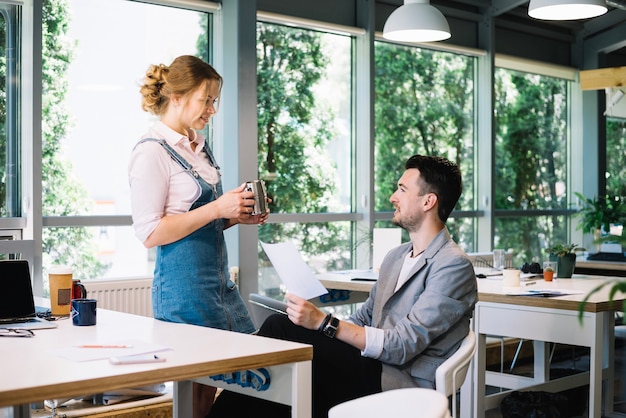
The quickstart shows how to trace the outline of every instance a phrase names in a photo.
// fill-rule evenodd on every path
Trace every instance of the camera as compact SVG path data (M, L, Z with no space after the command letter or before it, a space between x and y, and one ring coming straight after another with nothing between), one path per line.
M538 274L542 273L542 269L540 264L538 262L534 262L528 263L529 262L524 262L520 268L521 272L524 273Z

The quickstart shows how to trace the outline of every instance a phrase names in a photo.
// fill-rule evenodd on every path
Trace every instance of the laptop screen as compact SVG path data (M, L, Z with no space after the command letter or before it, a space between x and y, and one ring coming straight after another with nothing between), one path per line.
M30 317L35 316L35 310L33 294L28 261L24 260L10 260L6 261L0 261L0 321L16 318Z

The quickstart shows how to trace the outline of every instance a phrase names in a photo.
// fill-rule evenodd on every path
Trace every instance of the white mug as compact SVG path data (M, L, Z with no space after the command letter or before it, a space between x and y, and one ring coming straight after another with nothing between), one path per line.
M520 270L508 268L503 270L503 287L520 287Z

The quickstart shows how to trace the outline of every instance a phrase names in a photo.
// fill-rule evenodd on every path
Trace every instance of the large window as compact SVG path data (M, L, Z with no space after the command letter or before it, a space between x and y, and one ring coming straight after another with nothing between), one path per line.
M20 144L21 137L19 111L20 102L19 97L19 86L22 75L18 73L20 66L20 56L16 53L20 46L20 34L14 29L18 24L20 17L20 7L13 5L2 5L0 12L0 218L13 218L21 217L21 158L22 154Z
M313 269L318 272L351 266L350 222L309 222L305 214L317 214L322 217L333 214L346 217L351 213L352 165L351 150L352 128L352 70L351 61L352 38L348 36L263 22L257 23L258 134L258 159L259 177L265 181L269 196L272 200L270 207L273 214L296 214L293 222L270 223L259 228L259 239L264 242L293 241ZM276 293L279 286L271 265L261 249L259 255L259 289L270 294Z
M453 53L435 51L377 41L375 48L375 210L380 211L391 211L390 197L397 187L397 182L404 169L403 164L413 154L434 155L444 157L458 164L462 172L464 190L456 210L475 210L475 173L474 84L475 58ZM448 226L453 236L466 251L472 251L475 243L474 222L472 218L450 219Z
M606 181L606 191L609 196L620 196L626 199L626 182L623 180L626 179L626 118L618 118L612 117L607 119L606 126L606 154L607 158Z
M569 216L567 216L569 185L568 181L569 139L568 123L569 117L569 82L565 79L498 68L495 72L495 175L494 180L495 222L494 248L512 249L516 257L516 265L524 261L541 260L545 253L545 248L554 243L565 243L568 239Z
M390 198L408 156L418 153L444 156L460 165L464 179L464 192L447 226L465 251L485 251L487 246L512 249L518 256L517 262L539 258L548 244L569 240L572 193L580 187L578 176L571 177L570 160L578 151L581 121L570 122L574 76L561 76L535 69L536 63L526 63L523 69L496 56L495 86L477 82L490 73L488 51L460 50L451 45L423 47L393 44L381 39L373 43L375 63L370 63L370 29L345 27L257 11L256 40L256 92L248 91L254 83L238 83L236 92L223 91L224 104L249 111L239 100L257 95L258 138L242 138L237 162L251 161L240 156L257 140L257 176L265 181L272 201L270 223L258 228L258 238L265 242L293 241L316 272L364 265L372 227L391 227ZM42 246L34 251L42 255L43 271L52 263L72 264L81 279L151 276L153 256L136 238L131 225L127 164L132 147L155 119L140 107L139 82L150 64L169 63L180 54L194 54L227 69L232 63L231 50L249 59L253 42L231 44L229 27L239 21L230 8L205 0L49 0L30 2L24 9L43 7L42 68L32 68L30 37L21 38L21 33L35 33L31 15L22 11L18 1L0 1L0 221L0 240L31 238ZM609 194L624 195L624 120L610 117L607 122L606 188ZM229 250L232 264L259 266L259 290L270 293L280 287L262 250L253 254L237 253ZM220 136L230 128L220 112L208 136L221 150L228 148ZM247 247L248 230L229 231L229 245ZM244 41L256 28L248 26L236 28ZM495 107L481 103L486 96L490 101L493 86ZM368 91L372 65L375 92ZM490 120L493 112L496 127L476 122ZM236 121L248 130L250 119ZM35 113L40 98L43 114ZM597 174L585 172L585 181Z
M207 49L211 13L123 0L60 0L44 2L44 27L43 124L43 159L42 208L46 227L43 232L43 267L57 263L73 265L79 278L146 276L152 274L151 255L137 239L131 226L127 164L133 146L154 120L153 116L141 109L139 85L150 64L170 64L175 57L184 54L197 55L208 61ZM199 54L199 45L203 45L203 54Z

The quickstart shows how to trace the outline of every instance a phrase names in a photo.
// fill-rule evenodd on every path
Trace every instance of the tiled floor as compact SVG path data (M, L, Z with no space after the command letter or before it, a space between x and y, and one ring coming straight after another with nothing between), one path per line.
M616 412L626 413L626 340L616 340L615 355L615 385L614 408ZM572 349L572 355L561 356L553 361L551 369L556 372L561 372L569 370L579 370L583 371L588 370L589 362L588 349L580 348ZM515 367L513 373L525 375L532 372L532 365L525 364L521 364ZM499 409L489 411L485 414L485 418L503 418ZM585 408L581 416L582 417L587 417L587 412ZM468 415L461 412L461 417L464 418ZM574 417L562 417L565 418L576 418ZM585 396L589 396L587 391Z

